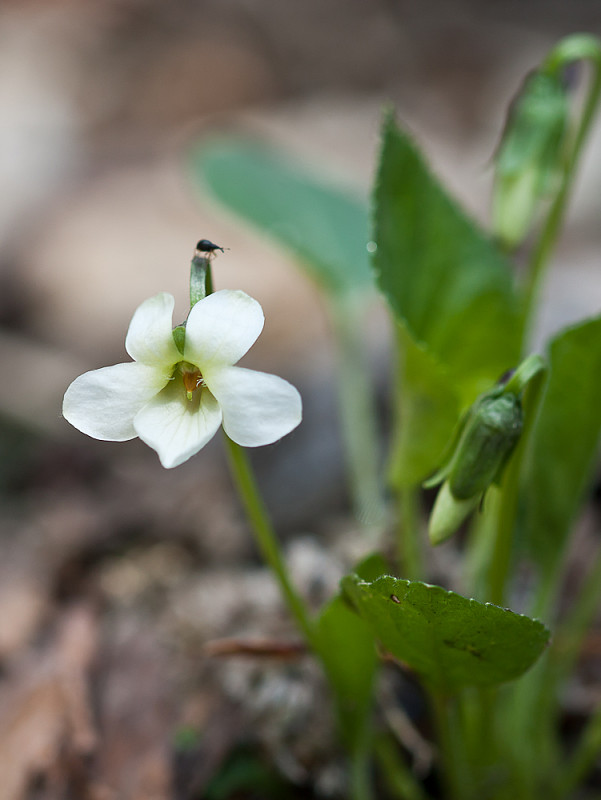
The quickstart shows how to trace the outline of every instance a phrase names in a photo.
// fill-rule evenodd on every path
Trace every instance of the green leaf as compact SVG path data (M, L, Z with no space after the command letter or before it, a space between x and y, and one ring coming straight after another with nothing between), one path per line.
M390 460L389 477L391 485L398 488L419 484L440 465L443 454L457 422L460 407L458 392L452 384L446 371L430 354L425 347L417 344L405 326L401 324L397 326L399 359L400 403L399 418Z
M374 634L395 657L405 663L430 684L447 692L468 686L491 686L515 679L527 670L541 654L549 639L549 631L539 622L491 604L483 604L437 586L384 576L370 583L352 575L343 579L342 587L360 615L370 626Z
M521 335L518 308L509 264L490 240L450 197L431 173L416 146L397 126L391 114L384 121L382 151L375 192L375 239L377 246L373 261L378 283L398 321L404 321L415 340L425 346L433 358L446 367L461 390L463 401L471 401L475 394L486 388L519 360Z
M549 354L549 378L545 389L527 457L526 485L524 494L527 499L526 512L526 540L533 557L547 571L553 571L563 557L570 528L585 493L591 482L601 431L601 316L566 330L551 342Z
M321 660L335 693L339 727L343 740L352 752L365 746L371 708L374 679L377 663L377 656L373 634L366 622L356 615L341 597L337 595L326 605L319 618L317 626L317 641L322 644L319 649ZM373 569L372 563L365 569Z
M367 204L364 200L331 184L328 180L311 174L306 170L293 165L290 159L249 142L221 141L199 147L193 154L193 175L206 183L220 202L292 251L311 276L327 290L336 293L373 286L367 251L369 232Z

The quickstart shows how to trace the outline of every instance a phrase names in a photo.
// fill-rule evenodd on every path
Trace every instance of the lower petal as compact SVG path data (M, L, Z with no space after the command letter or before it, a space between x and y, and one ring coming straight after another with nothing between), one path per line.
M134 425L137 435L148 445L157 451L163 467L170 468L180 465L201 449L215 434L221 423L222 415L217 401L206 387L195 392L192 400L188 400L182 381L176 378L135 416Z
M224 367L204 375L207 385L215 396L221 407L223 415L223 427L228 436L240 445L252 447L269 444L281 438L297 427L302 418L302 403L300 395L294 386L277 376L238 367Z
M88 372L75 379L68 388L64 396L62 413L66 420L80 431L96 439L107 441L124 441L135 438L137 434L133 426L133 420L142 407L158 394L168 381L169 376L162 374L160 370L141 364L133 362L111 366Z

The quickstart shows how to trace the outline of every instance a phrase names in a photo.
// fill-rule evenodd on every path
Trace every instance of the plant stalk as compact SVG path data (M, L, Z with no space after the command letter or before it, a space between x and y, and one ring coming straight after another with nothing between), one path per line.
M259 493L246 451L224 434L226 443L230 467L236 485L255 536L256 543L265 561L271 569L279 584L284 599L291 614L311 649L315 652L319 650L313 624L303 601L291 582L276 536Z
M410 580L421 580L424 576L423 560L420 543L419 489L414 487L404 487L398 491L398 495L400 507L400 525L397 531L397 558L401 575Z

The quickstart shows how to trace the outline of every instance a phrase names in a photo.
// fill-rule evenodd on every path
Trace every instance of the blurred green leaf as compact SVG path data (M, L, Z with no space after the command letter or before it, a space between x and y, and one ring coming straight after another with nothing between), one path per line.
M549 640L549 631L539 622L500 607L471 600L437 586L384 576L370 583L363 581L355 574L343 578L342 587L360 615L370 626L374 634L393 655L414 670L432 686L445 691L451 691L467 686L491 686L515 679L527 670L541 654Z
M367 205L365 201L332 185L328 180L293 165L289 159L264 148L244 141L221 141L210 144L203 144L193 154L193 175L205 183L220 202L292 251L311 276L327 290L336 293L373 286L367 251L369 229Z
M468 402L519 360L521 346L520 319L509 264L487 236L465 214L430 172L421 154L407 135L398 128L391 114L384 121L382 151L375 191L375 240L377 244L374 263L378 283L399 322L404 322L416 342L424 345L432 356L448 370L462 394L462 402Z
M549 377L533 432L526 464L525 495L528 499L526 507L526 540L533 557L547 571L553 571L563 557L570 528L586 490L591 483L601 431L601 316L565 330L551 342L549 353Z

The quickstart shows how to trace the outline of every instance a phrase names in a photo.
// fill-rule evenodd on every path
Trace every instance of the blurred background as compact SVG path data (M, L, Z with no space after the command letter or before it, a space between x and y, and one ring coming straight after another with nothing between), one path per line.
M307 658L282 671L281 662L218 663L206 656L206 642L225 635L295 636L258 559L232 492L218 438L177 471L162 471L155 454L139 442L108 444L86 439L60 417L61 394L75 376L88 369L126 360L124 337L132 313L142 300L163 289L176 295L176 317L185 316L189 263L196 240L206 237L229 249L214 262L217 287L243 289L262 303L268 323L245 365L280 374L298 385L304 397L305 423L292 437L254 456L262 485L300 584L310 587L315 604L332 593L352 545L333 380L334 360L326 316L318 292L283 252L218 207L191 173L190 150L205 138L235 131L263 139L343 186L368 194L376 160L381 107L389 103L422 144L435 169L475 217L488 221L491 163L509 101L525 75L562 35L578 31L601 34L601 11L596 0L493 0L444 3L440 0L288 0L96 0L4 0L0 7L0 479L0 798L221 798L213 783L234 752L257 745L304 796L340 796L337 755L328 752L330 722L306 695L324 690ZM601 128L590 141L568 224L548 285L535 339L601 308L599 265L601 194ZM387 322L384 308L375 306L365 335L385 416Z

